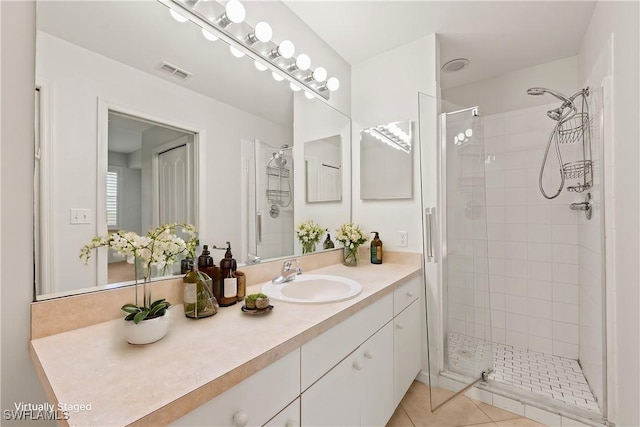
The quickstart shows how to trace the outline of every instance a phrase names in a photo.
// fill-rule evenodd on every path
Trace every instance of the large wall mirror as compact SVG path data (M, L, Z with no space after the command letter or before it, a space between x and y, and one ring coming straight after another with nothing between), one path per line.
M407 199L412 197L412 154L413 150L412 125L411 121L407 120L384 124L361 130L360 135L360 188L361 200Z
M350 159L350 119L322 101L292 92L286 82L276 82L269 72L258 72L252 60L232 56L226 43L206 39L196 24L175 22L165 5L152 1L38 1L37 6L36 68L37 124L35 266L37 300L129 284L133 273L108 251L97 251L86 267L79 258L79 249L93 238L120 228L141 233L165 222L182 221L196 224L201 244L222 246L229 240L238 263L300 254L294 232L296 222L311 219L332 230L350 219ZM307 202L305 192L304 142L334 137L340 140L341 169L339 206L332 210ZM270 7L268 2L251 2L247 7L247 21L253 12L257 18ZM224 253L212 253L217 264ZM180 274L178 265L167 274ZM116 272L117 262L123 268Z

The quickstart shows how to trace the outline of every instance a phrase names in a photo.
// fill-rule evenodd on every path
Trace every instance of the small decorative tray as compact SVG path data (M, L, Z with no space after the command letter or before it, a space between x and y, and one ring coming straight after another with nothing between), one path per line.
M241 311L246 314L255 315L259 315L268 313L274 309L273 305L269 305L269 306L263 309L250 309L246 307L246 305L241 306Z

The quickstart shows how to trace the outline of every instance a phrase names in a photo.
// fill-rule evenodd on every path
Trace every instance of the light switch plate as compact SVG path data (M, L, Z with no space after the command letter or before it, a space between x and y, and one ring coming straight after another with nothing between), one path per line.
M90 217L90 209L84 209L70 208L70 224L74 225L77 224L91 224Z

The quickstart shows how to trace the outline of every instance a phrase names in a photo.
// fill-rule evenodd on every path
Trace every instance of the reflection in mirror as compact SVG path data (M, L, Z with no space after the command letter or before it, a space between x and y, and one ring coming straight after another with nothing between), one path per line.
M408 121L394 122L365 129L360 132L360 166L361 170L360 183L361 200L398 199L412 198L412 123Z
M341 171L342 167L341 154L341 137L339 134L329 137L304 143L304 153L306 177L306 198L307 202L320 202L339 201L342 197L342 184Z
M344 190L349 172L343 173L343 199L338 210L307 209L304 194L304 166L290 169L293 196L289 207L267 202L266 183L257 183L258 175L266 180L266 171L256 171L258 144L266 144L260 164L265 170L269 160L284 145L290 146L288 165L304 165L303 142L341 134L343 167L350 164L350 119L321 101L305 99L303 92L292 93L288 84L275 81L270 72L257 72L253 59L232 57L225 42L207 40L196 24L176 22L162 3L150 1L41 1L37 3L36 80L38 99L38 151L35 213L39 239L35 243L37 300L110 287L107 249L97 251L86 267L79 258L79 250L95 236L107 234L110 227L144 232L165 221L151 195L161 190L139 190L140 225L122 223L128 213L120 213L119 224L108 227L106 187L109 166L135 165L134 154L109 152L108 140L119 131L110 128L109 111L184 133L166 142L179 140L183 135L192 148L193 197L184 204L192 208L192 221L198 229L201 244L223 246L229 240L239 263L256 254L265 260L275 256L288 256L296 252L292 224L309 216L331 229L350 219L350 200ZM279 208L281 217L291 215L290 224L268 229L272 204ZM274 7L272 2L252 2L250 8L255 16L268 15ZM141 159L140 181L151 180L153 173ZM262 216L262 244L256 244L257 212ZM122 191L121 207L137 196ZM245 154L245 140L249 143L252 158ZM217 264L223 255L217 252L212 254ZM69 224L77 213L81 223ZM278 252L266 250L269 245L281 248Z
M108 166L106 188L106 224L109 233L121 230L132 231L140 235L159 225L173 222L194 223L194 215L196 208L194 197L194 143L196 135L187 132L112 111L108 112ZM106 284L133 281L135 269L113 250L109 250ZM167 273L180 273L179 265L174 265ZM105 279L98 277L100 283Z

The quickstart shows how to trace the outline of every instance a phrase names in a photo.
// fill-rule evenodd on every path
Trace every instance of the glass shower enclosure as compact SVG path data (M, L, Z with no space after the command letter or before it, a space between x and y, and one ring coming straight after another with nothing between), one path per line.
M485 162L492 160L485 158L482 127L477 106L440 115L440 132L437 152L430 153L438 158L438 181L437 209L425 203L425 248L426 270L430 264L436 264L441 284L433 307L427 307L428 317L428 354L431 375L443 373L464 386L454 395L445 400L435 401L433 392L431 396L431 410L434 411L448 401L480 381L486 381L493 369L492 338L487 247L487 236L485 180ZM420 93L419 98L421 126L424 126L425 113L433 108L433 98ZM423 152L423 160L429 154ZM439 348L443 351L433 351Z

